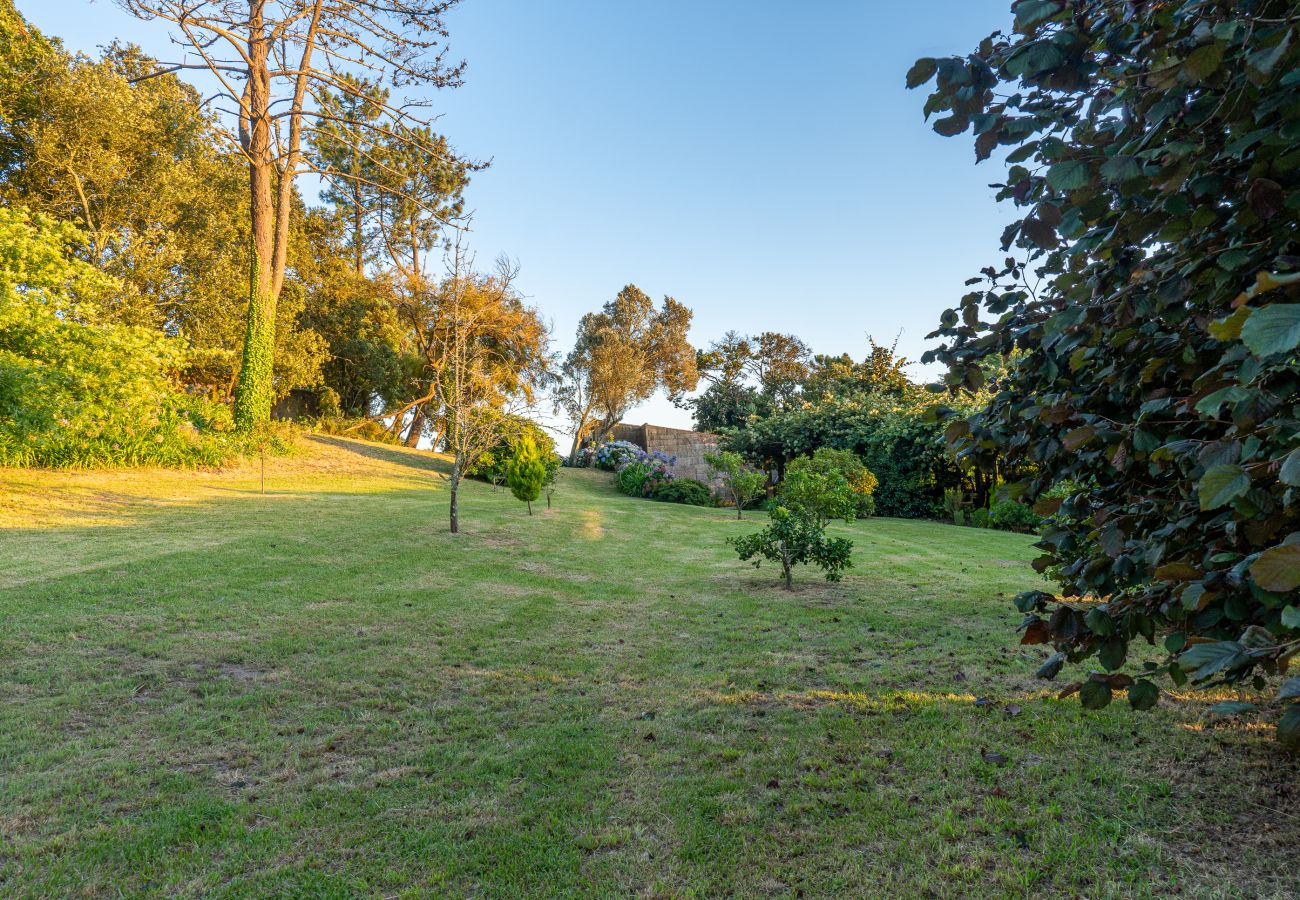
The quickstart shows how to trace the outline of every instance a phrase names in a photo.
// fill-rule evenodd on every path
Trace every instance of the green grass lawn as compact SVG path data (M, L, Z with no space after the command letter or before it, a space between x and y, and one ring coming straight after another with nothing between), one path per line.
M604 473L565 471L554 509L530 517L510 495L476 483L464 489L461 536L446 534L446 487L430 454L324 438L295 457L268 461L265 497L254 465L223 472L0 473L0 894L21 896L86 894L475 896L958 895L1293 895L1300 887L1300 800L1295 763L1274 746L1269 729L1207 719L1202 695L1164 696L1155 713L1085 712L1031 677L1046 650L1017 646L1011 595L1042 584L1025 564L1034 555L1028 537L914 521L874 520L835 530L855 540L855 569L837 586L801 570L794 593L780 589L777 570L740 564L723 539L757 527L761 517L633 500L615 493Z

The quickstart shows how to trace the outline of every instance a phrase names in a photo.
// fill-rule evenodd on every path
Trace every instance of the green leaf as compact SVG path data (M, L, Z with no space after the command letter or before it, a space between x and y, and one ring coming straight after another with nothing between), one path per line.
M930 80L936 72L938 67L937 60L933 58L921 58L916 61L906 74L906 88L911 89L916 88Z
M1197 488L1201 510L1209 510L1221 507L1246 493L1250 488L1250 477L1240 465L1225 465L1212 466L1202 477L1198 483Z
M1286 747L1290 749L1300 749L1300 703L1290 703L1284 711L1277 726L1277 739Z
M1204 416L1211 417L1217 416L1221 407L1225 403L1235 403L1244 401L1254 396L1250 389L1235 385L1215 391L1205 397L1195 405L1195 409Z
M1282 483L1293 486L1300 486L1300 449L1295 449L1285 459L1281 467L1279 474L1279 478Z
M1135 157L1124 155L1120 155L1108 159L1100 168L1100 174L1108 183L1121 183L1142 177L1142 169Z
M1294 605L1289 605L1283 609L1281 616L1281 624L1285 627L1293 629L1300 629L1300 609Z
M1192 680L1201 681L1209 678L1222 670L1234 668L1249 659L1245 647L1235 641L1220 641L1193 645L1184 651L1178 658L1178 664L1183 671L1191 672Z
M1015 27L1019 30L1024 31L1050 18L1060 11L1062 6L1059 0L1022 0L1015 6Z
M1083 160L1066 160L1052 166L1048 171L1046 177L1047 182L1054 190L1062 192L1082 188L1088 183L1088 166Z
M1036 677L1046 680L1053 680L1059 673L1065 660L1065 653L1057 652L1050 656L1036 672Z
M1252 311L1249 307L1242 306L1227 317L1210 323L1207 330L1217 340L1225 342L1240 339L1242 325Z
M1289 29L1276 44L1269 48L1262 49L1250 54L1246 60L1248 68L1260 76L1267 77L1273 68L1286 52L1289 47L1292 35Z
M1114 638L1104 643L1098 655L1100 661L1107 670L1113 671L1121 667L1125 661L1127 650L1127 641L1122 638Z
M1220 702L1210 707L1208 713L1215 715L1231 716L1255 710L1256 708L1255 704L1239 701L1233 701L1229 700Z
M1282 544L1264 551L1251 565L1249 571L1252 578L1257 585L1267 591L1286 592L1300 587L1300 544Z
M1080 696L1083 707L1090 710L1095 710L1103 708L1111 702L1112 696L1112 689L1106 682L1089 680L1080 687Z
M1149 710L1155 706L1160 692L1154 683L1144 680L1139 680L1128 689L1128 700L1131 707L1136 710Z
M1295 699L1300 699L1300 676L1293 676L1284 680L1279 691L1278 698L1282 700Z
M1192 81L1199 81L1205 79L1219 68L1224 54L1224 45L1216 41L1196 48L1187 58L1184 62L1184 71Z
M1277 353L1287 352L1300 346L1300 304L1271 304L1255 309L1242 326L1241 338L1255 355L1262 357Z

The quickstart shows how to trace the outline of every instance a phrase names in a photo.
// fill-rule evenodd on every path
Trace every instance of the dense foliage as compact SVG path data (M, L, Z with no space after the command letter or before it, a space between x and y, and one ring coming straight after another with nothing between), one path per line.
M791 462L786 469L787 481L791 476L806 473L813 473L825 476L837 476L843 479L852 494L854 518L863 519L868 518L874 513L875 507L873 495L878 485L878 479L851 450L839 450L828 447L818 448L810 457L801 457Z
M933 397L915 386L903 397L872 391L847 396L807 399L792 408L749 422L745 428L725 432L724 445L758 463L782 469L791 461L825 447L852 451L879 480L874 503L879 515L916 518L934 516L941 506L945 489L966 484L962 470L944 449L943 427L926 414L936 404Z
M660 488L672 482L675 477L672 468L676 461L675 457L669 456L657 451L649 453L638 450L636 454L625 458L618 464L615 474L615 482L621 492L630 496L643 497L651 496Z
M1038 505L1050 517L1037 567L1059 578L1065 601L1041 592L1020 597L1026 643L1052 643L1058 651L1042 674L1054 676L1064 662L1090 662L1104 670L1072 685L1088 708L1105 705L1119 688L1138 709L1155 704L1161 673L1175 683L1265 685L1264 675L1284 673L1300 646L1300 254L1295 218L1300 210L1300 20L1295 0L1190 0L1180 3L1132 3L1115 0L1020 0L1014 35L993 34L968 58L922 59L907 76L911 86L937 79L925 109L942 135L974 131L977 160L1004 147L1010 167L998 193L1022 211L1001 237L1007 259L983 270L982 285L944 315L934 358L949 364L951 389L979 389L987 359L1020 350L1024 360L996 382L986 410L947 426L965 459L986 469L997 452L1034 473L1008 487L1031 501L1064 479L1079 485L1076 493ZM1300 747L1300 680L1284 681L1278 738ZM1154 643L1161 631L1167 657L1154 659L1132 643ZM1137 680L1119 670L1137 664Z
M499 430L491 447L481 456L477 465L470 475L496 485L505 483L511 461L519 452L524 443L531 441L544 461L556 455L555 441L549 432L532 420L519 416L511 417L508 424Z
M696 479L684 478L674 478L657 484L647 493L651 500L698 506L711 506L713 502L712 492L707 484Z
M637 457L644 452L639 446L630 442L621 440L604 442L588 455L587 459L592 467L605 471L616 471L623 462Z
M223 408L178 390L173 375L183 365L184 349L181 343L147 327L119 323L102 306L121 293L116 281L75 256L86 236L75 227L26 210L0 207L0 465L71 467L119 465L215 465L241 449L241 441L228 434L229 417Z

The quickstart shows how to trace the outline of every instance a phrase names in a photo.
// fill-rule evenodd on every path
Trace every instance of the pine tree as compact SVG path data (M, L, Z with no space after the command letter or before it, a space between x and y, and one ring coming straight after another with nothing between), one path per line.
M547 477L547 470L536 443L530 438L526 437L521 441L515 454L508 467L507 481L513 495L528 505L529 515L532 515L531 503L540 497L543 485Z

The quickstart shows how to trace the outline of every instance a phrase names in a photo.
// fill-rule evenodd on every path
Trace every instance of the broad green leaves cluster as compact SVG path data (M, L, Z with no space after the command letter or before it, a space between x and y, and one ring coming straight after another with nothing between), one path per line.
M1001 236L1005 259L988 267L936 333L944 345L928 356L950 366L945 382L954 392L979 388L989 359L1018 351L1024 360L998 380L984 411L949 428L965 459L981 462L996 451L1034 474L1009 488L1032 501L1065 480L1080 487L1068 496L1037 506L1049 518L1037 567L1059 579L1065 601L1040 593L1021 596L1026 643L1053 643L1058 651L1044 674L1055 675L1065 661L1101 666L1078 687L1086 706L1103 706L1119 688L1140 708L1155 703L1158 675L1178 684L1267 683L1266 676L1283 674L1300 646L1300 264L1300 20L1294 0L1202 0L1136 4L1111 0L1023 0L1015 4L1016 34L992 34L969 57L919 61L908 75L908 85L936 82L924 110L941 134L973 133L977 160L1004 153L1008 169L998 194L1021 212ZM1283 681L1278 737L1300 746L1296 680Z

